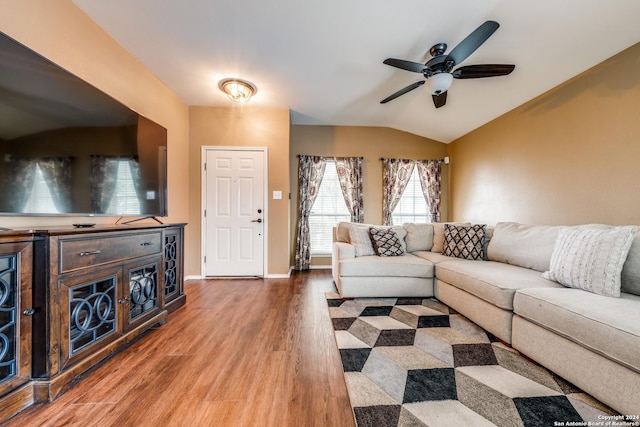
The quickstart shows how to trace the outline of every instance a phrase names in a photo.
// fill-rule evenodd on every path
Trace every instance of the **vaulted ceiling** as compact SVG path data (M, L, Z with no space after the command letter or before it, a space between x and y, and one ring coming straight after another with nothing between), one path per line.
M561 0L547 1L515 0L367 0L108 0L72 0L79 7L190 106L232 106L231 102L217 87L219 79L236 77L252 81L259 91L247 106L291 109L292 124L375 126L390 127L443 142L450 142L567 80L640 41L640 0ZM449 51L486 20L498 21L501 27L461 64L516 64L511 75L484 79L456 79L448 92L447 105L435 110L430 94L422 86L384 105L379 101L404 87L424 79L423 75L384 65L383 61L390 57L424 63L430 58L429 50L436 42L448 43Z

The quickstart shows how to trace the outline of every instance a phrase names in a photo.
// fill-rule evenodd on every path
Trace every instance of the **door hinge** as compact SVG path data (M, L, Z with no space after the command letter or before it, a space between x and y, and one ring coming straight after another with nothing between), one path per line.
M204 213L204 217L208 216L207 215L207 212L205 208Z
M204 262L206 265L206 256L204 256Z
M206 172L207 168L207 163L204 163L204 169Z

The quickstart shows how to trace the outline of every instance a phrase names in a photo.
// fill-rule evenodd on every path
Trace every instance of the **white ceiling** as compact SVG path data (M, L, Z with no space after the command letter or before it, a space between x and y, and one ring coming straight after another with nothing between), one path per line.
M248 105L291 109L292 124L348 125L389 127L445 142L450 142L640 41L640 0L405 0L401 1L375 0L72 0L190 106L231 106L231 102L217 87L218 80L227 77L236 77L252 81L259 91ZM502 26L461 65L489 63L517 64L512 75L486 79L454 80L445 106L436 110L424 86L383 105L378 102L403 87L422 79L422 75L383 65L383 60L390 57L425 63L429 58L428 49L437 42L446 42L450 50L487 19L497 21Z

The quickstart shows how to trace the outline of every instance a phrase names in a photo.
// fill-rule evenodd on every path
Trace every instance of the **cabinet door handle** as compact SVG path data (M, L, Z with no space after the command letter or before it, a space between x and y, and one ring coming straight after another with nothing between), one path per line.
M141 246L150 246L154 243L148 242L144 242L139 245Z
M31 316L35 314L35 310L33 309L27 309L23 311L23 314L26 316Z
M94 251L82 252L81 251L79 255L82 256L86 256L102 254L100 250L96 250Z

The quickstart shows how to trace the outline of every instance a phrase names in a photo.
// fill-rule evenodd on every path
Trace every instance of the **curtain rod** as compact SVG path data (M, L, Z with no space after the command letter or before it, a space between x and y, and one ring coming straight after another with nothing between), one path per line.
M420 161L420 159L397 159L399 160L416 161ZM446 161L446 158L442 159L425 159L428 160L445 161ZM382 161L386 159L390 159L391 158L387 158L381 157L380 160Z
M351 157L356 158L363 160L364 159L363 157L345 156L316 156L318 157L322 157L326 159L330 159L345 158ZM299 154L295 156L298 158L299 158L304 155ZM313 157L315 156L306 155L305 156Z

